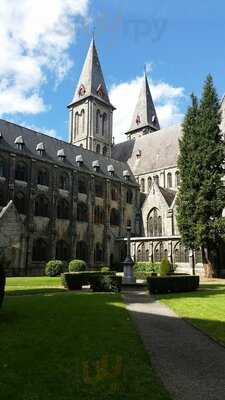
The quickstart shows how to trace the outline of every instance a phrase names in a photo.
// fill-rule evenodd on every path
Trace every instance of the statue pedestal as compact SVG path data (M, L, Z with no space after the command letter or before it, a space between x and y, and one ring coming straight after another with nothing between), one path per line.
M124 274L122 282L124 284L134 284L136 283L136 279L135 279L133 271L133 267L134 263L131 257L129 256L128 255L123 263L123 270Z

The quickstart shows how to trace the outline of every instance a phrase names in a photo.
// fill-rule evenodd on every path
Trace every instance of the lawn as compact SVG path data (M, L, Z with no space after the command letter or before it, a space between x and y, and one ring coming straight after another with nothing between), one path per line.
M119 294L106 294L56 292L27 296L6 296L0 315L0 384L1 400L11 399L22 400L86 400L108 400L133 399L170 400L169 396L157 378L141 341L135 330L132 322ZM17 279L11 278L7 282L8 289L16 286ZM32 278L37 280L37 285L43 285L45 281ZM20 287L26 286L21 279L18 285ZM59 283L56 279L53 286L58 287ZM50 285L46 279L47 290ZM30 287L36 286L29 281Z
M162 302L170 307L180 316L186 319L194 325L204 331L217 341L225 344L225 284L223 280L223 283L215 283L211 284L207 283L201 285L199 290L195 292L163 295L158 295L157 298Z
M46 292L58 291L62 291L63 289L61 282L61 277L52 277L42 276L40 277L8 277L6 280L6 295L25 294L32 294Z

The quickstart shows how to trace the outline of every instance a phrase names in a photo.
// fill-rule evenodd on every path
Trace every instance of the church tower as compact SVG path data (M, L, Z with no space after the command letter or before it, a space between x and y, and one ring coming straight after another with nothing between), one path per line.
M134 139L149 133L154 132L160 129L160 127L158 119L153 101L150 90L146 73L146 70L144 73L143 80L138 99L134 113L129 131L125 133L129 139Z
M110 102L97 51L94 38L93 38L91 42L74 96L72 101L68 106L70 114L69 131L70 129L70 141L71 143L110 157L111 156L112 138L112 128L113 110L115 109Z

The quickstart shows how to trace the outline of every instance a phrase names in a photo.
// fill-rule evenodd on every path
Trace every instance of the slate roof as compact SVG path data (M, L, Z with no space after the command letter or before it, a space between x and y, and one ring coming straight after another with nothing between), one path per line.
M159 186L159 189L166 201L168 205L168 206L172 206L171 205L176 195L176 191Z
M145 71L144 75L143 80L138 99L135 110L134 111L132 120L130 128L127 134L131 133L132 131L144 129L145 127L149 127L152 130L159 130L160 127L157 115L149 87L147 76Z
M83 67L77 87L75 91L73 99L70 105L74 104L74 103L90 96L93 96L101 101L114 108L111 104L108 95L108 93L104 78L99 59L98 54L95 43L94 38L93 38L90 45ZM85 91L82 96L79 95L79 91L82 85ZM102 96L99 95L99 90L101 88Z
M76 156L82 155L83 163L81 170L95 174L92 165L93 161L99 160L100 168L98 175L105 175L110 179L110 175L108 171L108 165L113 165L115 173L113 179L118 179L121 181L125 182L125 178L123 176L123 171L127 169L130 173L130 177L129 182L133 184L137 185L136 181L127 163L115 160L92 151L88 150L58 139L52 137L15 124L4 120L0 119L0 131L2 135L0 139L0 150L11 152L26 156L43 161L49 162L72 169L77 168ZM18 150L14 140L21 135L24 141L24 146L23 150ZM45 155L41 156L36 150L36 148L39 143L44 143ZM64 161L60 160L56 153L63 148L66 157Z
M158 170L176 166L179 150L179 139L182 133L182 129L181 125L174 125L146 135L130 140L115 145L112 150L112 157L119 161L128 162L129 165L134 175L138 175L150 173ZM138 153L140 157L137 157Z

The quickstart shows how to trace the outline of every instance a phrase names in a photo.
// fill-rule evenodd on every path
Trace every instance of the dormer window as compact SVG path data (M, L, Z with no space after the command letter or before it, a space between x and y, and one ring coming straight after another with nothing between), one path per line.
M96 160L92 162L92 166L95 171L95 172L99 172L100 170L100 165L99 160Z
M22 136L18 136L15 140L14 143L15 143L18 150L23 150L24 146L24 141Z
M128 170L124 170L123 172L123 176L126 181L128 181L130 177L130 172Z
M141 122L140 115L137 115L136 118L136 123L138 126Z
M57 156L60 161L64 162L66 157L64 149L61 149L57 151Z
M104 92L102 84L100 84L97 88L97 93L100 97L104 97Z
M76 162L79 168L80 167L83 165L83 159L82 155L77 155L76 158Z
M38 152L40 156L43 156L45 153L45 147L43 142L40 142L36 147L36 151Z
M154 114L152 117L152 122L154 123L156 120L156 116Z
M84 96L86 92L85 86L82 84L81 85L78 92L79 97Z
M137 150L139 151L136 153L136 158L139 159L140 159L142 154L141 150Z
M108 165L107 169L110 176L114 176L115 172L114 167L113 165Z

